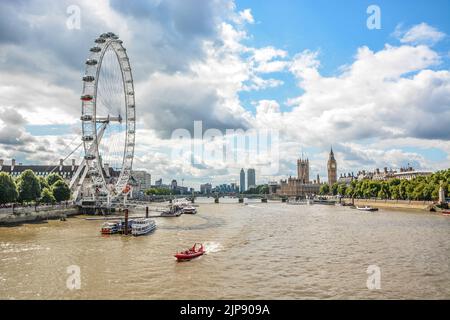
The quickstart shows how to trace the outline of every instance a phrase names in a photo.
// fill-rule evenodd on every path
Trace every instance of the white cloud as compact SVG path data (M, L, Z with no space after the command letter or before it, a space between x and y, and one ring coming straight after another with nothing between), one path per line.
M340 75L332 77L322 77L318 70L319 62L313 59L317 56L308 52L300 56L294 61L291 71L300 79L300 88L306 91L303 95L290 100L290 104L297 107L293 110L292 115L308 119L308 126L315 122L314 127L319 127L318 131L334 137L338 131L341 138L350 139L390 136L396 132L408 135L424 135L417 130L418 118L423 116L433 123L443 116L447 117L445 111L440 109L442 105L448 105L448 99L441 92L448 90L449 79L449 73L445 71L437 72L425 69L434 65L439 61L437 53L424 46L405 46L397 47L387 46L382 50L373 53L366 47L360 48L354 62L349 66ZM418 74L407 77L412 71ZM439 116L430 110L440 111ZM432 101L427 99L434 96Z
M80 110L80 95L68 88L44 81L39 77L32 74L11 73L7 72L2 75L5 76L0 79L0 94L2 97L0 104L1 109L9 107L12 108L21 114L29 124L37 125L58 124L71 124L79 122Z
M252 24L255 22L251 12L251 9L247 8L242 11L239 12L239 17L238 21L242 23L243 22L249 23Z
M446 37L445 33L444 33L433 27L425 23L421 23L412 27L406 31L402 31L400 26L397 26L396 30L394 33L400 40L401 43L410 44L425 44L432 45L442 40Z
M289 70L300 80L305 79L309 79L313 80L320 76L317 70L320 66L320 62L317 58L320 52L316 51L304 50L304 51L294 56L291 64Z
M253 60L254 60L259 63L263 62L267 62L270 61L275 58L283 58L287 57L288 53L284 50L278 49L272 46L268 46L268 47L253 49Z

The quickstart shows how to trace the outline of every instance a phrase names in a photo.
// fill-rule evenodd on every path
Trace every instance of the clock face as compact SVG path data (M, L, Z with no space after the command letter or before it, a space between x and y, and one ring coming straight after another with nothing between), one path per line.
M332 170L333 168L334 170L336 166L333 162L331 165Z

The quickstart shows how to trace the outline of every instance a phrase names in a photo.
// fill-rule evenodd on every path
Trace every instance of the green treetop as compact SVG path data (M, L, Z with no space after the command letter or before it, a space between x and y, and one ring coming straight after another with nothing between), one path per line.
M15 182L9 174L2 172L0 174L0 204L10 203L15 202L18 196L18 193Z
M34 201L40 198L41 192L41 186L39 180L36 176L33 171L28 169L21 173L21 174L17 180L18 198L20 202L27 202Z

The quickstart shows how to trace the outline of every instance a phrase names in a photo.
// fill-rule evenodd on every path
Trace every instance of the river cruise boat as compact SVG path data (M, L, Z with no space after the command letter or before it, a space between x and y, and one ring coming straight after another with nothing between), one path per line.
M119 233L125 233L125 221L126 220L122 219L119 224ZM133 223L134 223L134 219L129 219L128 222L128 232L131 232Z
M366 206L362 207L356 206L356 209L361 211L365 211L369 212L378 211L378 208L375 208L370 206Z
M120 229L120 222L104 222L102 225L101 230L101 234L108 235L112 234L119 233Z
M156 224L154 220L147 218L143 218L141 219L137 219L133 221L131 228L131 232L133 236L145 235L151 232L156 228Z

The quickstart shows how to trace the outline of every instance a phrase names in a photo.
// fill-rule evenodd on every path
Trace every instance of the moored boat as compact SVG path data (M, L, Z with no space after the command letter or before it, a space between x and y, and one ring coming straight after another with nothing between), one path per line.
M133 236L137 236L147 234L151 232L156 228L156 224L154 220L147 218L140 218L142 219L137 219L133 221L131 228L131 233Z
M125 233L125 221L123 218L119 223L119 233ZM128 222L128 227L129 233L132 229L132 227L134 220L135 219L129 219Z
M343 202L342 205L343 206L354 207L354 204L350 203Z
M161 216L166 217L176 217L180 216L183 212L182 207L178 205L171 205L168 210L163 211L161 214Z
M196 214L197 212L196 208L192 206L188 205L182 207L182 213L185 214Z
M450 210L443 210L442 213L443 215L450 216Z
M203 246L203 244L197 243L195 243L193 247L189 249L178 253L173 256L177 258L178 262L179 261L191 260L192 259L200 256L204 254L206 251ZM198 244L200 246L197 248Z
M300 200L288 201L287 204L290 205L310 205L312 204L310 200L308 199L303 199L305 200Z
M333 207L336 203L336 201L335 200L321 199L314 199L313 202L313 204L324 205L333 205Z
M102 224L101 230L101 234L107 235L112 234L118 233L120 229L120 223L118 222L106 222Z
M378 208L375 208L370 206L366 206L362 207L356 206L356 209L362 211L370 211L368 212L374 211L378 211Z

